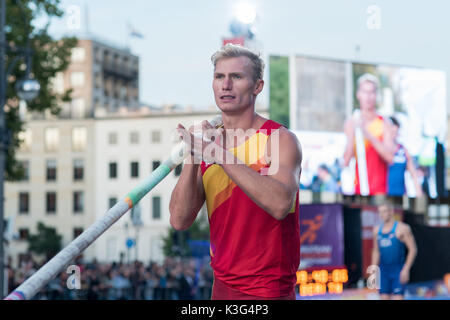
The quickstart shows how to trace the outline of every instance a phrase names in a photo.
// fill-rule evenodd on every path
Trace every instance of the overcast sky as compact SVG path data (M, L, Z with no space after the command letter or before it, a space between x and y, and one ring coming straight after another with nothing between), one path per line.
M323 57L395 64L432 68L450 72L450 1L444 0L315 0L250 0L245 2L253 4L257 12L257 37L265 58L272 54L287 55L296 54L317 55ZM233 17L236 3L244 1L220 0L169 0L165 1L145 0L61 0L61 6L66 10L76 4L81 10L81 27L77 30L70 29L69 15L62 19L52 21L50 32L56 37L84 32L87 24L92 34L121 45L129 45L133 53L140 57L140 101L157 105L165 103L172 103L199 108L214 104L211 86L212 68L210 57L221 45L222 38L230 36L229 25ZM375 16L366 10L372 5L376 5L380 10L379 29L369 29L366 22ZM131 23L135 29L144 34L144 39L128 38L127 23ZM268 73L266 68L265 79L267 83L264 93L258 102L268 107ZM355 49L357 45L361 47L358 55Z

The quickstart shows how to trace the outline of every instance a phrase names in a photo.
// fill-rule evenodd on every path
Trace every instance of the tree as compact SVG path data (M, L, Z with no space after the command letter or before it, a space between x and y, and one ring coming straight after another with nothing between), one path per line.
M38 228L37 234L33 235L29 235L27 241L29 246L28 251L34 253L38 255L45 255L47 260L51 259L54 256L61 250L61 246L62 236L57 233L55 228L45 226L42 222L38 222L37 230Z
M178 231L172 228L169 228L169 232L166 236L162 238L163 242L163 252L166 257L180 256L184 257L186 256L190 256L191 254L188 244L188 240L209 240L209 227L208 222L203 213L199 218L197 218L189 229L181 231Z
M287 57L271 56L269 61L270 83L270 105L269 110L271 119L289 127L289 60Z
M64 12L59 8L60 0L6 0L6 24L5 28L6 40L9 47L6 57L6 68L10 65L11 61L21 53L16 48L26 48L29 36L29 44L33 52L31 74L39 83L41 87L38 97L32 101L28 102L28 111L41 113L48 110L56 116L60 111L60 105L64 102L70 101L71 90L67 90L61 94L56 94L52 87L52 80L56 74L65 70L68 66L72 48L77 44L77 39L73 37L65 37L59 40L53 39L47 32L52 18L63 16ZM24 171L15 158L15 153L20 143L19 132L23 130L24 122L20 121L18 110L19 100L14 87L17 81L25 76L26 68L25 61L23 57L15 66L7 80L7 90L6 95L7 99L5 110L6 128L10 131L11 141L6 155L5 178L10 181L22 178ZM33 22L38 18L42 21L46 18L48 22L42 27L37 27Z

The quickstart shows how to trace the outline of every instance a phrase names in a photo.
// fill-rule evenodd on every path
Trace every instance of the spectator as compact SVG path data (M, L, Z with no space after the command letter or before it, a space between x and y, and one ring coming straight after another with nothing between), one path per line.
M319 166L318 171L318 177L320 181L320 191L326 191L338 193L339 191L339 186L337 182L331 174L329 168L324 164L323 164Z
M51 281L33 298L37 300L117 300L121 299L150 300L164 299L168 300L183 299L211 299L212 271L208 263L204 266L196 267L193 260L182 260L170 258L165 260L163 264L152 262L145 266L142 262L136 261L131 265L119 263L101 263L94 261L86 263L78 259L73 263L80 267L81 273L81 290L68 289L67 282L69 275L64 271ZM43 265L37 265L34 261L30 260L22 263L18 269L10 268L8 272L8 276L12 283L10 291L17 287Z

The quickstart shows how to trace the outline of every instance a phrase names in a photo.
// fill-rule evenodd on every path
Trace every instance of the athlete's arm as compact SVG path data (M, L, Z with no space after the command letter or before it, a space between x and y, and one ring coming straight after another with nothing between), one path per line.
M374 265L379 265L380 254L379 252L377 235L378 231L378 227L375 227L373 230L373 243L372 256L372 260L371 264Z
M281 127L278 131L279 140L273 139L275 132L269 137L267 144L267 153L272 160L268 171L269 175L262 175L248 166L244 163L236 158L230 152L226 151L226 159L232 159L231 165L224 162L220 164L227 175L239 186L241 190L259 206L277 220L281 220L285 218L292 207L299 185L300 180L302 156L301 147L295 135L285 128ZM278 152L278 156L274 155Z
M350 119L348 120L347 120L344 126L344 131L346 135L347 141L347 142L343 157L344 161L344 166L347 166L354 155L354 127L353 123L351 119Z
M399 224L398 236L399 240L405 244L408 250L408 254L407 255L406 260L400 274L400 279L401 283L407 283L409 280L409 272L412 266L414 261L417 254L417 249L414 237L409 226L403 223Z
M410 173L413 180L416 192L416 197L421 197L423 194L422 189L420 185L418 180L418 176L416 168L410 155L406 149L404 149L406 158L407 160L407 169Z
M170 218L170 223L172 227L178 230L183 230L189 228L195 220L199 211L205 202L205 195L203 185L200 164L193 164L193 160L185 163L177 183L172 193L169 206Z
M194 160L193 156L190 154L186 160L179 178L175 187L172 193L169 205L170 219L170 223L172 227L178 230L183 230L189 228L195 220L199 212L205 201L205 194L203 184L200 164ZM181 137L185 138L182 132L187 129L180 125L177 129L179 132ZM189 132L191 133L200 128L200 125L189 127ZM205 125L203 121L201 127ZM185 140L188 144L190 141Z

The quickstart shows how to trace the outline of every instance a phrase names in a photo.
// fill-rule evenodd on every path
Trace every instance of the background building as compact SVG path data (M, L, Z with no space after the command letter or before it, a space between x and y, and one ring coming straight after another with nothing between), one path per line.
M135 187L165 160L179 140L178 135L175 129L179 122L186 127L214 117L218 111L190 112L177 111L179 112L149 114L143 116L131 115L127 116L99 118L95 122L95 210L96 218L100 218L108 209ZM169 218L169 204L172 191L181 172L182 164L175 169L145 197L138 204L142 225L138 227L133 226L130 213L123 217L105 233L96 240L95 247L95 257L100 261L119 261L121 257L132 260L137 259L144 261L152 260L161 262L163 258L162 245L162 237L166 235L170 227ZM127 238L136 239L136 247L129 249L125 246Z
M29 234L36 232L38 222L43 222L46 226L55 227L58 233L63 236L63 246L66 245L93 223L95 218L95 151L94 125L96 114L114 114L137 110L139 105L139 58L131 53L129 48L123 48L93 37L79 39L77 46L72 49L71 60L68 68L53 79L53 90L60 94L72 88L71 102L61 104L61 113L57 116L48 113L24 113L26 124L22 136L23 143L16 156L26 166L26 177L23 181L5 184L5 214L9 222L10 241L7 254L12 257L14 265L27 255L27 244L25 240ZM83 253L87 259L95 257L94 247L88 249Z
M122 48L91 37L87 39L81 39L76 47L72 49L71 62L66 71L57 75L54 80L54 88L59 94L70 88L73 89L71 102L63 104L60 117L67 118L80 118L93 117L96 112L115 112L121 107L132 109L137 109L139 105L139 58L131 53L129 48Z
M27 252L28 245L25 238L31 233L37 233L37 222L42 222L47 226L56 228L57 232L63 236L63 245L69 243L93 222L94 198L94 123L93 119L59 119L55 120L34 120L27 123L26 129L23 133L23 143L17 153L17 157L24 165L26 169L25 180L13 183L7 182L5 188L5 208L6 218L13 222L14 238L8 247L8 255L12 257L14 262L18 262ZM90 256L90 248L85 255Z

